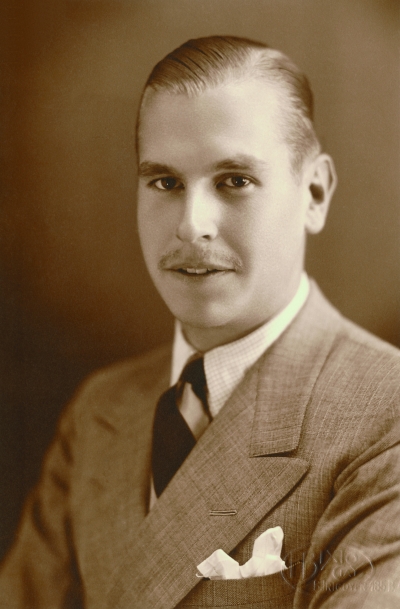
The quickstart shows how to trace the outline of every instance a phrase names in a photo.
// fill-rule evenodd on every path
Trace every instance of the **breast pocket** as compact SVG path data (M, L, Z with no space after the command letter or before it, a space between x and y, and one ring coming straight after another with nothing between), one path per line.
M238 580L231 580L201 581L184 600L178 605L177 609L198 609L206 607L210 609L217 608L234 609L292 609L293 604L294 590L284 579L281 573L271 575Z

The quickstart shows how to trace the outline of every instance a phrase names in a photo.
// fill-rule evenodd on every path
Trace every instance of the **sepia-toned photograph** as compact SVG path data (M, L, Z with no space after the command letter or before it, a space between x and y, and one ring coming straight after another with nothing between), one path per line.
M394 0L5 0L0 5L0 195L0 609L398 609L400 602L400 4Z

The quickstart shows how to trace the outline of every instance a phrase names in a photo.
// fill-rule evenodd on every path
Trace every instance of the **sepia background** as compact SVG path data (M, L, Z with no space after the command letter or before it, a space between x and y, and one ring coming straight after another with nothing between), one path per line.
M325 233L310 240L307 267L330 299L345 315L391 343L400 345L399 146L399 3L395 0L23 0L2 0L0 5L1 119L0 182L1 186L0 269L1 340L0 493L0 557L11 540L25 494L37 478L43 453L52 435L61 409L82 379L95 368L138 353L171 338L172 320L146 275L138 244L135 216L135 184L134 124L139 94L152 65L187 38L213 34L230 34L255 38L287 52L311 79L316 99L316 126L324 147L334 157L340 181Z

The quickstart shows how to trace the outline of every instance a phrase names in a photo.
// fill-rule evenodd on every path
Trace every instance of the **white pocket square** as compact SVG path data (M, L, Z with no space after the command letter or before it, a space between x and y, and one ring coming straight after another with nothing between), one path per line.
M258 537L254 543L252 556L245 564L241 566L221 549L217 550L201 563L197 567L202 576L212 580L229 579L239 579L269 575L279 572L286 568L285 562L280 557L283 539L283 532L282 527L278 526L267 530Z

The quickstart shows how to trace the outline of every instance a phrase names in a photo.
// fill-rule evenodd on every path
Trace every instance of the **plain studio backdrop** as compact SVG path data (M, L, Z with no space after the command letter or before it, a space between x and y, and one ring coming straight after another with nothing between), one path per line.
M397 0L24 0L2 0L0 7L1 29L1 220L0 239L1 265L1 368L0 554L4 551L13 534L25 494L37 478L43 453L52 435L61 409L83 377L97 367L141 352L172 337L172 319L148 279L138 244L135 214L135 172L134 125L140 91L152 66L165 54L189 38L215 34L229 34L255 38L284 51L308 74L315 94L317 130L325 150L334 157L340 181L324 233L309 240L307 268L334 304L348 317L397 346L400 341L399 290L400 263L399 222L399 7Z

